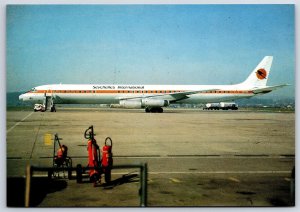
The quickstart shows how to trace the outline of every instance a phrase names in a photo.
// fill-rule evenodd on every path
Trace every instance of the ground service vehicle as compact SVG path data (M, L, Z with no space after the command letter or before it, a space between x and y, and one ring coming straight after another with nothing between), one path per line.
M43 112L45 111L45 105L41 104L35 104L34 107L34 112L40 111Z
M238 109L238 105L234 102L220 102L220 109L225 110L231 109L232 110L237 110Z
M238 105L234 102L221 102L219 103L209 103L205 104L205 107L204 105L203 110L226 110L230 109L232 110L236 110L238 109Z

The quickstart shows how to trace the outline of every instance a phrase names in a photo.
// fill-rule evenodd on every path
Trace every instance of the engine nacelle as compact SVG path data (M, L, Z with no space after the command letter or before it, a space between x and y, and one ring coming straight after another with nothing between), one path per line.
M156 107L164 107L169 105L170 104L168 100L153 99L145 98L144 99L134 100L120 100L120 107L127 108L135 108Z
M133 108L131 109L136 108L142 108L142 104L141 100L120 100L120 106L124 108Z
M168 100L155 99L145 98L146 99L142 99L142 106L145 107L162 107L169 106L169 104L170 104Z

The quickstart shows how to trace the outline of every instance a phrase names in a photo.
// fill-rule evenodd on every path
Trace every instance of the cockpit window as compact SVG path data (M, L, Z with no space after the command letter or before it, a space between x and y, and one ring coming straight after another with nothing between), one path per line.
M33 88L28 91L25 93L32 92L36 92L37 91L36 88Z

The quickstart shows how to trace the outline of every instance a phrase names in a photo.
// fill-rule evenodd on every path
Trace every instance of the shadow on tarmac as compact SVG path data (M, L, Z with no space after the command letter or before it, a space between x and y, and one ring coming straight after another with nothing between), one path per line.
M48 193L51 193L63 190L67 187L67 181L63 180L54 181L44 177L34 177L36 178L32 178L30 196L30 207L34 207L39 205L41 203ZM25 178L21 177L17 177L13 178L7 178L7 207L25 207Z
M49 178L41 177L32 177L30 196L30 207L35 207L39 205L43 201L47 194L56 192L62 190L66 188L68 184L66 180L50 180ZM21 177L13 177L11 178L7 178L7 207L25 207L25 178ZM103 189L112 189L123 184L128 183L139 182L138 174L126 174L121 177L114 180L108 183L104 183L97 186L98 187L103 187ZM90 183L89 181L85 183Z
M105 189L112 189L117 186L127 183L139 182L139 179L138 174L125 174L127 175L123 175L123 176L108 183L105 183L101 185L99 185Z

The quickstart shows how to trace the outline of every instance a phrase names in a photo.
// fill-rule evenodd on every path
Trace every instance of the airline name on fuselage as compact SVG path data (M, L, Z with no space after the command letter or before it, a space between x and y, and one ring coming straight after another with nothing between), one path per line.
M116 86L110 85L103 85L99 86L93 86L93 89L99 90L100 89L116 89ZM117 86L117 89L144 89L144 86Z

